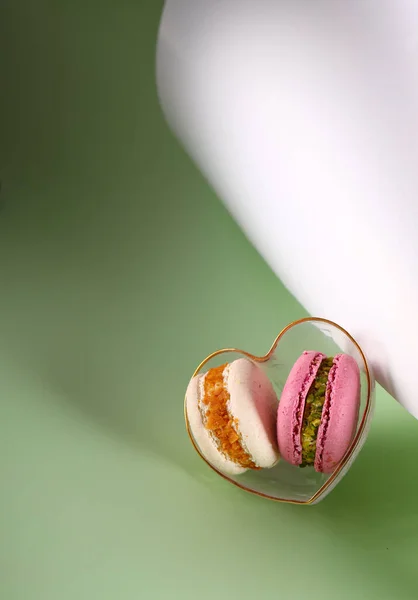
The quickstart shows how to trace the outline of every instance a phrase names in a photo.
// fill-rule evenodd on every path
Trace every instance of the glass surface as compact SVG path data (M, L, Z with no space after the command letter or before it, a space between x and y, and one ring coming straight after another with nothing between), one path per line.
M231 482L248 491L277 500L300 503L316 503L325 497L339 482L353 463L366 439L372 418L374 403L374 380L373 375L361 349L349 334L336 324L319 318L299 320L285 328L275 341L269 353L264 357L256 357L245 352L237 350L220 351L205 361L200 367L198 372L205 372L226 362L231 362L245 355L262 368L270 380L279 399L290 371L297 358L306 350L315 350L330 356L343 352L354 358L359 366L361 390L360 397L360 407L356 433L345 456L332 474L317 473L313 468L302 468L291 465L281 458L274 468L255 471L250 469L239 475L222 475ZM191 440L196 448L196 440ZM218 472L214 465L209 465Z

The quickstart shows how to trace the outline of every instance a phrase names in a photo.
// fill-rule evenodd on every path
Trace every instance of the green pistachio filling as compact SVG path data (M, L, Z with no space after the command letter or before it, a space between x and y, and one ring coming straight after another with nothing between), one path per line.
M316 376L308 392L305 404L301 434L302 450L302 462L300 466L303 467L314 464L316 449L316 445L318 430L321 423L321 419L323 407L325 401L326 387L330 370L333 363L334 357L329 357L322 360Z

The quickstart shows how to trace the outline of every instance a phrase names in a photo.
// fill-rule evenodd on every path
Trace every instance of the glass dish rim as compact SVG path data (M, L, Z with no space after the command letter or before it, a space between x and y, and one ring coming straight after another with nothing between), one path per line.
M292 328L305 322L316 322L331 325L346 335L356 347L360 354L364 363L367 383L367 395L366 404L360 424L353 440L340 463L324 484L308 500L293 500L285 498L280 498L254 490L241 483L234 480L214 467L203 455L197 446L190 430L186 407L186 395L184 401L184 415L187 434L194 448L203 461L215 472L227 481L246 492L276 502L301 505L310 505L319 499L333 483L355 452L361 440L372 406L372 399L373 381L371 371L366 357L362 349L354 337L341 326L331 320L320 317L304 317L290 323L280 331L267 353L260 357L240 349L234 348L225 348L217 350L206 357L198 366L193 373L192 378L198 374L204 366L213 358L225 353L236 353L245 356L251 360L260 363L267 362L274 353L281 338Z

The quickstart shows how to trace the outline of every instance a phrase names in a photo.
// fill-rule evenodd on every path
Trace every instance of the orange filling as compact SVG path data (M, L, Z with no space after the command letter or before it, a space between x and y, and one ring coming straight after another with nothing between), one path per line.
M225 388L223 378L223 371L227 365L225 364L219 367L210 369L206 375L204 383L204 396L202 401L207 407L205 418L205 426L219 442L219 450L232 461L246 468L258 470L259 468L252 460L250 455L244 450L240 442L240 437L237 433L238 425L238 420L231 417L227 408L227 404L230 397L228 392Z

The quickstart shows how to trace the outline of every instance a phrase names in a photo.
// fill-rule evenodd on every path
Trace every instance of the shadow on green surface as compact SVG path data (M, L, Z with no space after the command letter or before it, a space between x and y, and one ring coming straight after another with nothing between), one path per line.
M293 563L298 569L307 547L314 560L307 566L309 594L317 576L320 587L326 578L329 560L342 577L352 567L354 598L381 598L416 598L417 481L414 477L418 447L417 424L400 410L389 409L390 423L383 422L381 409L363 452L341 484L320 506L303 508L278 505L249 496L218 478L195 454L185 433L182 406L187 380L199 361L216 348L232 345L263 354L283 326L304 314L247 242L168 133L156 102L153 77L155 34L162 3L64 3L56 15L46 1L38 3L10 3L8 46L15 62L2 69L5 107L0 158L4 156L0 248L2 291L0 298L1 343L21 372L32 372L51 393L52 401L63 402L77 420L94 425L105 435L134 447L134 454L187 473L198 485L174 490L183 505L170 507L186 514L183 525L160 511L151 492L147 516L162 535L154 560L146 549L142 562L157 581L162 565L168 570L175 557L163 546L171 541L176 553L186 552L183 586L189 581L190 569L219 572L218 551L225 551L225 562L236 576L228 594L247 598L244 580L249 548L254 548L254 560L271 578L271 597L277 597L277 579L288 580L287 591L294 586ZM127 534L121 549L123 582L126 577L126 548L132 548L132 584L142 586L138 571L138 548ZM14 579L35 581L31 556L26 571L16 554ZM13 545L23 552L26 538L16 541L15 522L2 544L8 556ZM87 570L77 565L78 546L68 556L68 582ZM50 527L49 512L33 516L33 523L41 522L40 539ZM337 579L324 586L320 592L338 599ZM22 500L22 520L31 504L18 489L12 503ZM113 568L93 572L97 590ZM55 561L42 563L37 572L48 576L55 571ZM210 597L219 595L218 580L213 579ZM98 531L116 516L110 509ZM23 459L22 480L32 482ZM63 593L58 579L51 598ZM9 468L15 481L15 466L11 456ZM258 570L251 574L258 590ZM230 535L231 522L240 544ZM189 547L178 545L187 534ZM212 520L202 528L202 515ZM317 537L322 549L315 555ZM50 556L59 556L54 545ZM113 539L107 552L114 553Z
M416 458L418 454L418 423L413 419L400 415L400 419L381 427L379 431L371 435L363 451L342 483L320 504L312 509L314 517L320 515L327 528L344 541L348 562L356 560L356 554L359 550L370 552L368 560L371 577L384 583L396 594L396 590L409 590L409 595L401 598L415 597L417 577L415 562L413 558L418 532L418 484L416 476ZM412 551L409 559L407 549ZM376 539L380 540L377 546Z

